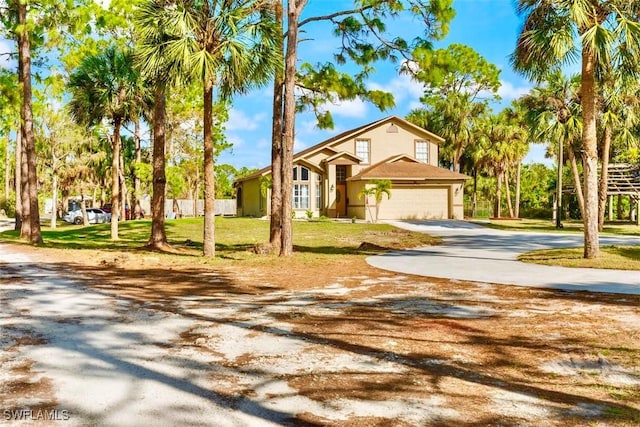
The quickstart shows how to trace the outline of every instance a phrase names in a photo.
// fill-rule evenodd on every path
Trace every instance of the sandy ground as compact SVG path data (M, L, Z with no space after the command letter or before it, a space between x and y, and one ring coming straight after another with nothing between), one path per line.
M301 270L282 271L282 267L251 269L214 268L189 265L169 265L155 256L43 251L2 245L0 249L0 379L0 423L9 425L130 426L169 425L194 426L329 425L357 426L606 425L640 425L640 296L538 290L478 283L431 279L385 272L367 266L362 259L341 265L332 276L324 266L309 266Z

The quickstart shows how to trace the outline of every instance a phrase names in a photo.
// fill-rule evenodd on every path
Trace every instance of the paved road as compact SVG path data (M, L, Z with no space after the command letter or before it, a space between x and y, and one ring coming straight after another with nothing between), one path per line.
M13 219L0 219L0 232L14 229L14 227L15 223Z
M570 290L575 291L580 290L632 294L640 294L640 272L632 271L553 267L523 263L516 260L519 254L538 249L561 247L583 246L583 234L517 232L490 229L482 226L464 221L429 221L417 222L389 221L392 225L409 230L423 232L442 237L444 242L440 245L404 251L397 251L367 258L367 262L374 267L397 272L433 277L516 285ZM601 236L600 241L602 245L631 245L640 244L640 238L620 236Z

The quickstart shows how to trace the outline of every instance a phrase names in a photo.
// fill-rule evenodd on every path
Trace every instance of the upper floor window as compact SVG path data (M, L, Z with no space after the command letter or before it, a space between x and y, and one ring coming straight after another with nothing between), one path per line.
M429 145L428 141L416 141L415 144L415 158L419 161L424 163L428 163L429 161Z
M370 141L363 139L356 139L355 143L356 145L356 156L362 159L363 164L370 164Z
M303 166L295 166L293 169L293 181L309 181L310 177L310 170L307 168Z

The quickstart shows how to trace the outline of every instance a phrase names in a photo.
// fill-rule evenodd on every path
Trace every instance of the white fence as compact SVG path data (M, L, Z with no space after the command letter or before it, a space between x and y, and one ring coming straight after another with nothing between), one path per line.
M196 201L187 199L167 199L165 202L165 213L168 217L172 217L174 212L176 217L187 217L204 216L204 200L200 199ZM215 199L215 215L228 216L234 216L237 214L236 203L236 199ZM150 210L145 209L145 212L150 212Z
M174 204L177 208L175 214L176 217L191 217L204 215L204 200L200 199L196 201L188 199L166 199L165 204L165 215L168 217L173 217L174 209ZM215 216L237 216L237 208L236 199L215 199ZM150 216L151 211L150 200L150 196L143 196L140 200L140 204L147 217ZM45 200L44 212L50 215L52 207L52 199L49 198ZM94 206L91 202L91 197L85 197L88 202L88 206ZM100 207L99 203L94 207ZM196 211L194 215L194 205Z

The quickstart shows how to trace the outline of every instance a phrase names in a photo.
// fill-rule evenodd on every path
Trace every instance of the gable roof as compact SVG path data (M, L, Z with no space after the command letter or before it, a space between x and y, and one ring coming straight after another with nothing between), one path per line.
M323 150L328 150L334 153L330 157L341 154L331 147L336 145L346 140L355 138L373 128L379 127L388 123L392 123L410 128L412 132L431 140L435 143L439 144L445 140L437 135L411 123L397 116L392 115L387 117L355 128L341 133L315 145L294 154L293 159L294 163L298 161L303 157L310 155ZM271 165L260 170L237 180L235 182L240 182L271 173Z
M354 181L379 179L402 180L467 180L469 176L446 169L423 163L407 155L399 155L384 160L365 169L356 175L346 179L349 181Z
M346 151L342 151L326 158L322 161L331 164L359 164L363 161L359 157Z

